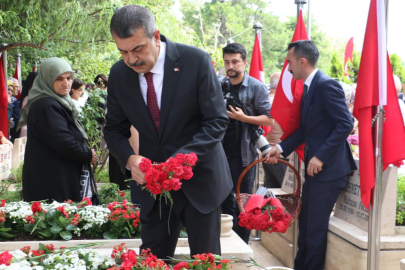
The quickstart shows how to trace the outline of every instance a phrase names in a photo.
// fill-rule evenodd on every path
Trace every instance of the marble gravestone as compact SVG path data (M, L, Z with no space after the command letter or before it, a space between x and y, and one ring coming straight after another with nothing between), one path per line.
M294 181L295 175L293 171L290 167L287 167L286 173L285 173L283 181L281 188L281 192L282 191L286 193L293 193L294 191ZM301 169L300 173L301 179L302 185L304 181L305 172L305 169L304 162L301 161ZM288 156L289 162L293 167L294 165L294 153L293 153Z
M361 196L359 175L359 171L357 170L349 177L347 185L344 191L340 195L335 206L334 216L343 220L367 232L368 228L369 213L361 201ZM396 196L393 196L394 191L396 195L397 175L397 167L388 167L383 174L383 190L382 192L383 196L382 200L383 200L381 212L381 235L395 235L395 226L396 204ZM358 160L355 160L357 168L359 164Z
M11 172L11 150L9 145L7 144L1 144L0 147L0 181L9 177Z
M24 158L26 142L27 137L21 137L23 138L19 138L15 139L14 144L14 146L12 152L12 169L17 170L20 165L23 162Z

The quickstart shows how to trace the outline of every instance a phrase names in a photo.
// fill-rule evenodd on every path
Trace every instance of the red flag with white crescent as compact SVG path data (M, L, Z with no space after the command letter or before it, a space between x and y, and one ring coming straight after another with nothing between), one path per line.
M353 113L358 120L359 124L359 160L360 182L361 198L364 205L368 210L373 197L372 195L375 183L375 148L373 142L373 133L372 120L375 114L375 106L383 106L385 112L382 130L382 157L383 169L385 170L389 164L398 165L401 161L405 159L405 131L404 122L401 113L394 83L393 75L386 46L386 30L385 9L384 0L371 0L362 53L359 71Z
M348 42L345 49L344 67L344 75L347 76L348 76L347 65L348 60L350 60L350 62L353 62L353 36Z
M261 45L261 34L259 31L256 36L252 54L251 62L250 67L249 76L253 77L259 80L264 83L265 82L264 75L263 63L262 62L261 48L260 43Z
M280 125L284 132L283 136L280 138L283 140L292 134L299 127L301 118L301 102L303 91L303 80L298 80L296 81L288 70L288 62L285 60L280 79L276 91L270 114ZM293 37L292 42L300 40L308 40L308 36L302 14L301 9L299 15ZM304 158L303 145L296 149L296 150L302 160Z

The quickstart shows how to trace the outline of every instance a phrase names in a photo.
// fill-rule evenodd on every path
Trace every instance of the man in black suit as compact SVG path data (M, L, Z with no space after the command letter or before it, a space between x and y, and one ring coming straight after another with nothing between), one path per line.
M139 168L139 164L144 156L155 162L163 162L179 153L196 153L198 161L193 171L194 175L192 179L182 182L182 189L170 193L174 201L171 213L169 203L156 201L147 190L140 190L141 203L142 241L141 249L148 248L159 258L165 259L169 256L173 256L180 230L182 226L186 227L191 255L210 252L220 254L220 204L231 191L232 183L229 169L221 143L229 121L224 104L221 88L207 53L194 47L171 42L156 29L154 18L150 11L143 7L134 5L129 5L121 8L113 15L110 26L110 30L123 59L117 62L111 69L108 84L107 121L104 132L108 148L117 159L120 166L129 170L132 177L139 185L145 184L144 176ZM131 124L139 131L139 155L135 155L128 141Z
M347 139L353 128L353 122L345 100L345 96L341 85L320 71L316 67L319 55L318 49L310 40L300 40L289 44L287 58L289 64L288 69L293 75L295 80L304 80L304 91L301 106L301 120L300 127L291 135L282 142L271 149L266 156L268 163L276 163L280 154L287 156L301 144L305 142L305 152L304 156L306 169L305 180L302 192L302 208L299 219L298 253L295 259L295 270L322 270L325 262L329 218L334 205L340 193L346 185L348 176L356 168Z

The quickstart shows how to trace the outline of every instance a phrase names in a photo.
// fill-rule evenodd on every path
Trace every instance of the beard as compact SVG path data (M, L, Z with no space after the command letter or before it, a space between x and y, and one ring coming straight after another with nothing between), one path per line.
M242 72L240 71L233 70L229 70L226 72L229 78L235 78L239 77ZM229 72L234 72L234 73L233 75L229 74Z

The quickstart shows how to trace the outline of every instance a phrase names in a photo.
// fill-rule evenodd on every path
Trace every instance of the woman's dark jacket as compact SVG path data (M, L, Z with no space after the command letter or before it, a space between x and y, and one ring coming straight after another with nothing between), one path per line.
M69 112L65 109L55 100L51 98L41 98L32 104L28 115L27 124L28 130L23 172L23 197L24 201L53 200L60 202L70 199L73 201L80 201L80 179L82 167L84 163L89 163L92 158L91 150L83 144L83 137L74 122Z

